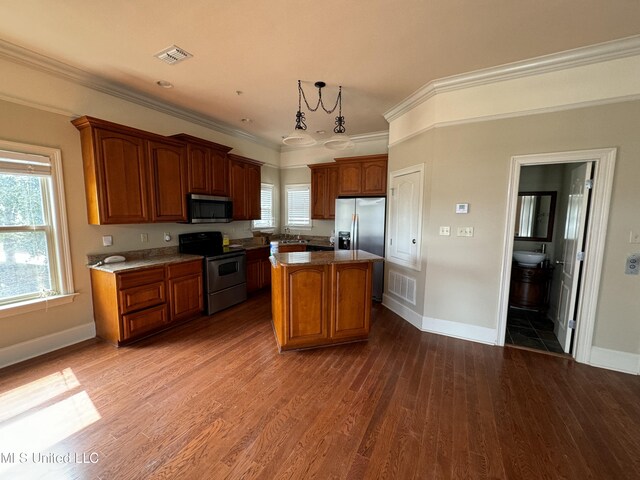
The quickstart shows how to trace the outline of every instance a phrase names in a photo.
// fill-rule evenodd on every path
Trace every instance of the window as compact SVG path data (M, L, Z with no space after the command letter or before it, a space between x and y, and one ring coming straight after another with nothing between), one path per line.
M60 297L73 291L70 263L60 156L59 150L0 141L0 308L4 314L8 308L24 302L45 298Z
M311 227L310 208L310 184L298 184L296 185L286 185L286 225L290 227Z
M262 183L260 192L261 212L261 219L253 221L253 229L273 229L275 226L275 220L273 204L273 194L274 186L271 184Z

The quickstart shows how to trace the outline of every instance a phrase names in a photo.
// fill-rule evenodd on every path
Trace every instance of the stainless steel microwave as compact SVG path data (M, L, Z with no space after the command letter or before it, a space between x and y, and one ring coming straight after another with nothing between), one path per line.
M226 223L232 221L233 211L231 198L218 196L204 195L190 193L187 200L188 212L188 223Z

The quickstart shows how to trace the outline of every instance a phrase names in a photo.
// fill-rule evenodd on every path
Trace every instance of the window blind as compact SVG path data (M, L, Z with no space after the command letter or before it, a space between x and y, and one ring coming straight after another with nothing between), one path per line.
M287 203L287 226L311 226L310 211L310 186L309 184L302 185L286 185Z

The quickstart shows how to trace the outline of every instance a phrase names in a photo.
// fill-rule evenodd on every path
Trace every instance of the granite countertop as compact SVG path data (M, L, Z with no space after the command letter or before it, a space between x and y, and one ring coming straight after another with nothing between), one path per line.
M173 254L148 256L144 258L137 258L118 263L94 265L88 265L89 268L105 272L112 273L135 270L175 263L181 263L194 260L202 260L203 256L197 255L175 253Z
M340 250L336 251L297 252L285 253L278 253L270 257L272 264L278 263L285 266L300 265L318 265L340 263L352 263L375 262L383 261L385 258L360 250Z

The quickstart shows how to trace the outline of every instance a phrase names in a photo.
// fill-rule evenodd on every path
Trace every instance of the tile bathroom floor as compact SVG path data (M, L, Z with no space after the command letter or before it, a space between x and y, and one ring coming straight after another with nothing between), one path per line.
M544 314L537 312L528 310L513 308L510 307L507 320L507 328L505 344L536 349L544 351L563 354L564 352L553 331L554 325Z

